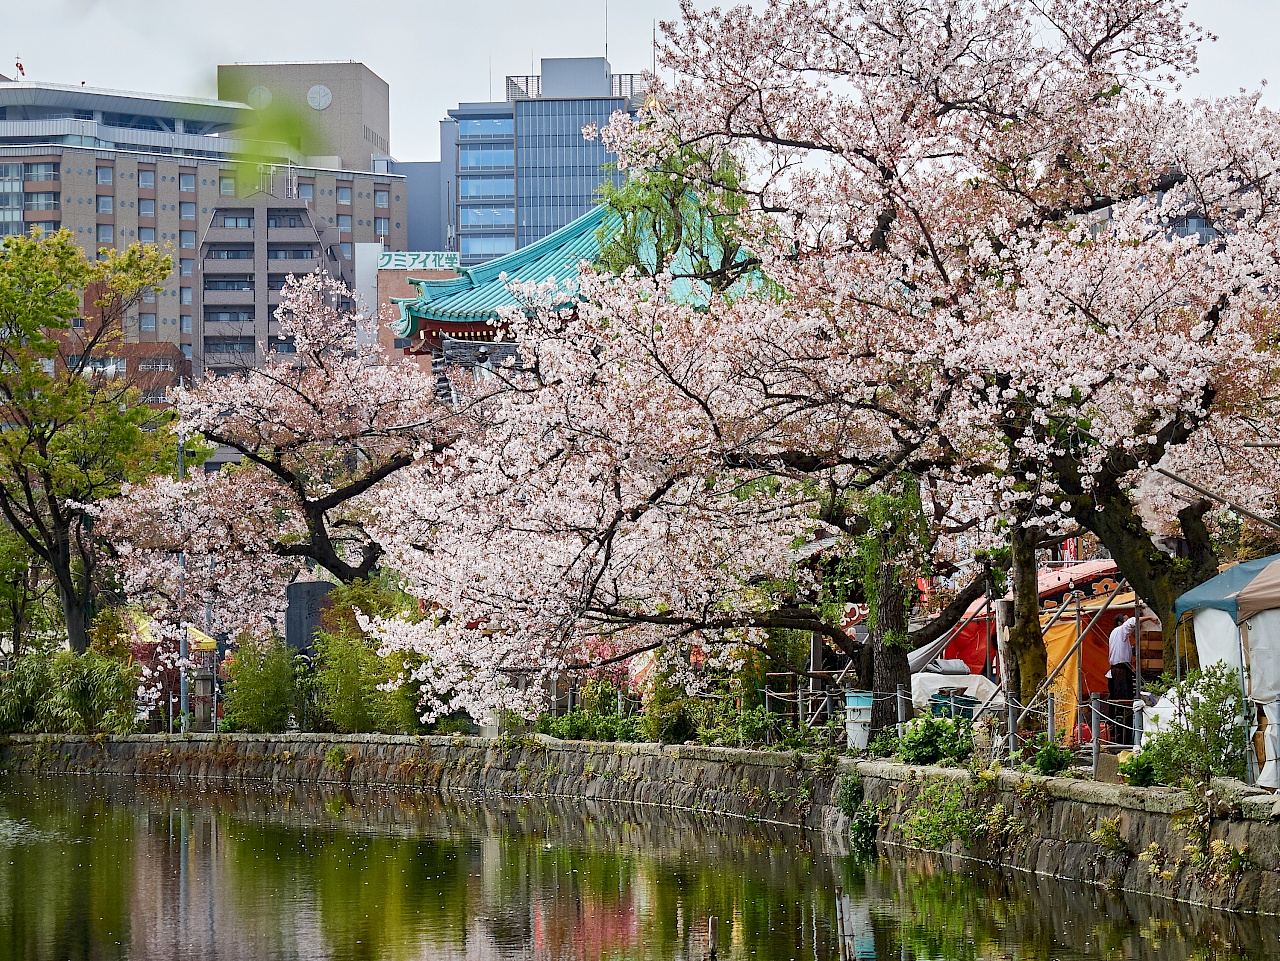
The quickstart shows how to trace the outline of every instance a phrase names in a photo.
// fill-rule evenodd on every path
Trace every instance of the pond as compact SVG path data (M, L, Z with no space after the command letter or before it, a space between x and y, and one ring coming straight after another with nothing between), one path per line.
M479 798L445 803L396 794L355 795L335 791L228 793L121 778L0 778L0 960L305 959L509 959L665 961L706 958L708 918L718 917L719 958L745 961L871 959L900 961L998 959L1261 959L1280 953L1280 920L1228 916L1041 879L944 868L924 858L859 859L819 834L728 819L616 805Z

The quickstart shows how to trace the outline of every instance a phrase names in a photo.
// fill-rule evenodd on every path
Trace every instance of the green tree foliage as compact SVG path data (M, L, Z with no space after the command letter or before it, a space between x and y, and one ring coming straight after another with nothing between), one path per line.
M735 230L735 220L747 207L736 165L727 153L685 144L655 162L655 167L627 178L620 187L607 180L600 190L600 198L621 220L617 231L602 226L599 264L614 274L634 269L643 277L665 272L707 284L712 290L725 291L758 263L741 245Z
M362 630L357 619L357 612L369 617L406 613L413 609L412 600L402 593L376 581L357 580L351 583L337 586L330 595L331 604L322 614L315 645L317 654L313 679L320 712L335 730L345 733L411 733L423 730L416 711L417 697L411 683L396 683L413 665L379 656L375 642Z
M171 273L171 259L155 248L136 245L124 251L104 250L101 260L88 260L68 230L51 234L7 237L0 249L0 445L0 514L54 580L71 649L85 652L101 554L93 542L88 509L95 501L118 494L121 483L171 468L174 444L166 426L168 418L143 404L127 376L107 377L95 371L94 360L106 358L120 341L123 318L148 290L156 289ZM74 326L80 316L86 315L83 327Z
M79 656L66 650L50 656L42 652L33 652L18 658L14 667L0 676L0 733L29 732L33 733L128 734L137 728L136 692L139 680L137 668L122 660L91 651Z
M230 681L224 718L224 729L231 731L279 733L286 729L294 702L295 686L293 660L284 643L278 638L259 639L247 635L242 637L229 667Z
M19 656L32 645L47 639L59 618L52 605L52 582L46 569L21 537L0 518L0 647L13 656Z

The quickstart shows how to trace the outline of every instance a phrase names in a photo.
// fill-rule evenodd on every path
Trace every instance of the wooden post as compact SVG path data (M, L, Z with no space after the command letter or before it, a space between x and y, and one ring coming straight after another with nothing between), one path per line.
M896 690L896 702L898 721L898 734L900 738L903 734L907 719L906 714L907 714L904 696L904 685L898 684Z
M1092 692L1091 697L1092 750L1093 775L1096 780L1099 767L1101 748L1100 730L1101 724L1100 696L1099 692Z
M716 958L718 950L718 916L710 916L708 920L708 956L712 959Z
M1007 701L1011 692L1010 680L1015 672L1010 648L1009 637L1013 621L1013 601L1004 598L994 601L997 647L1000 660L1000 688Z
M1047 704L1047 735L1048 743L1052 744L1056 743L1055 695L1050 691L1046 696Z

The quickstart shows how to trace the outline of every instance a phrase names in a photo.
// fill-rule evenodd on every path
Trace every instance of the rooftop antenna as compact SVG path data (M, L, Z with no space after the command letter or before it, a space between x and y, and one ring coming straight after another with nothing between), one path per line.
M493 102L493 83L492 60L491 54L488 59L489 90L489 102Z
M652 45L651 49L652 59L652 72L655 78L657 77L656 66L656 52L657 48L656 33L656 17L652 23Z
M604 0L604 58L608 60L608 0Z

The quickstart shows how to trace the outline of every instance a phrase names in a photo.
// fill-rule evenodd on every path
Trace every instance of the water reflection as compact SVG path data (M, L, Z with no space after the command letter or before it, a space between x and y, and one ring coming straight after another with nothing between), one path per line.
M730 820L608 805L481 799L437 803L396 795L355 796L322 792L233 795L119 780L15 779L0 784L0 959L312 959L625 959L704 959L708 916L719 916L721 959L840 959L836 891L842 891L845 957L902 961L982 959L1262 959L1280 950L1280 926L1270 920L1226 917L1143 899L1127 899L1032 878L963 873L929 861L862 863L820 835Z

